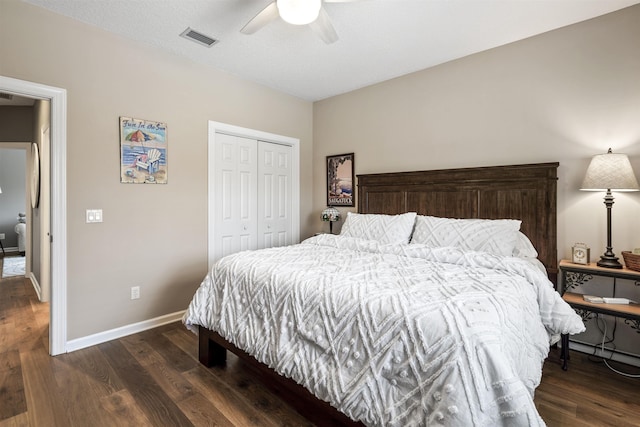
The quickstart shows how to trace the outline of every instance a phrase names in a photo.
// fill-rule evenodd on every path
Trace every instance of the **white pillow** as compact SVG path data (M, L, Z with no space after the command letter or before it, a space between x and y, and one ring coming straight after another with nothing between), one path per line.
M457 219L426 216L417 216L415 229L410 243L425 244L431 247L438 247L453 246L464 250L481 251L504 256L512 256L521 222L520 220L513 220Z
M538 253L534 246L526 235L519 231L517 234L515 246L513 251L512 256L522 258L538 258Z
M368 214L361 214L348 212L346 220L342 227L340 236L354 237L377 241L384 244L395 243L408 243L411 237L417 213L413 212L396 215Z

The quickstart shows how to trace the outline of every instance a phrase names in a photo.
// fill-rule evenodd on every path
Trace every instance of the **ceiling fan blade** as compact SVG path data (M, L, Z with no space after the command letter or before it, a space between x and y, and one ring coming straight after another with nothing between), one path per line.
M333 26L330 21L330 19L324 8L321 8L318 18L313 22L309 24L313 31L317 33L320 38L327 44L332 44L338 40L338 36Z
M243 27L240 32L244 34L252 34L254 33L272 21L279 17L278 9L275 1L273 1L260 12Z

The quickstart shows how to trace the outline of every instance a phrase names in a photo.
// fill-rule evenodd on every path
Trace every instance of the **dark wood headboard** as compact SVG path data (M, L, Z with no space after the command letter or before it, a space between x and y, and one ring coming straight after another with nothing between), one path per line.
M358 175L358 213L397 214L407 212L416 212L422 215L456 218L517 219L522 221L521 230L533 243L539 254L539 259L546 267L551 280L556 284L557 270L557 229L556 216L557 170L559 163L532 164L408 172L370 174Z

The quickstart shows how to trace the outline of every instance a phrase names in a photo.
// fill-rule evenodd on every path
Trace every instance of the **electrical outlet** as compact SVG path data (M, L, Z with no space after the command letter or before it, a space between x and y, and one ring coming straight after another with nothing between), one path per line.
M0 240L4 240L5 238L5 233L0 233Z
M140 298L140 286L133 286L135 287L131 287L131 300L138 299Z

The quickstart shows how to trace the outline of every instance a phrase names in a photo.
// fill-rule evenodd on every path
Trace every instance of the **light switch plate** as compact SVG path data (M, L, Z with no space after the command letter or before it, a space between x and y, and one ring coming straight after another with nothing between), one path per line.
M103 222L103 220L102 209L87 209L86 212L86 223L99 223Z

